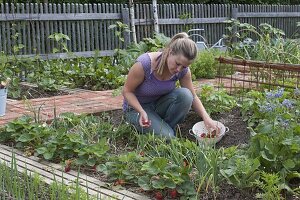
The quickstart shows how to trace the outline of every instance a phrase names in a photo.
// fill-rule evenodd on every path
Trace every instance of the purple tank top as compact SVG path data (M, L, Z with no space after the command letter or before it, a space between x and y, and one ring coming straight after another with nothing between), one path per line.
M160 98L162 96L171 92L176 86L176 81L184 76L187 72L188 71L188 67L185 68L180 72L174 75L171 79L167 80L158 80L154 75L152 70L151 69L151 61L150 57L148 53L143 54L137 58L136 62L140 62L141 63L144 70L144 80L136 89L134 93L141 104L153 102ZM124 97L123 106L123 110L125 111L128 107L128 102L127 102Z

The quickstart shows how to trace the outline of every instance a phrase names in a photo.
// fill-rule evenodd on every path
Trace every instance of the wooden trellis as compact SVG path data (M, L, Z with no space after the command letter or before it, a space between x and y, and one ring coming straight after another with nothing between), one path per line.
M218 85L227 88L230 93L234 93L238 91L246 91L250 89L262 90L265 89L273 89L277 87L290 88L292 89L299 88L300 82L300 64L289 64L273 63L261 61L244 60L240 59L219 57L218 59L219 63L218 70ZM226 75L229 71L231 75Z

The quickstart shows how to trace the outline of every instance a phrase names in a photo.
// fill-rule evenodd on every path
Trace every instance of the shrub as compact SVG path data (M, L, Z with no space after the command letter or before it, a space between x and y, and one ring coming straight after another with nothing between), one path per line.
M225 53L218 50L212 49L208 50L207 50L199 52L197 57L193 64L191 66L191 71L194 79L203 78L215 78L215 77L217 73L217 67L219 64L217 60L215 58L225 54Z

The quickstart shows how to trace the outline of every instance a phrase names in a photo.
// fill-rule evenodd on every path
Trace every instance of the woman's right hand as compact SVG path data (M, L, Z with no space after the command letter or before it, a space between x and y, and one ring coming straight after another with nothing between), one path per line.
M148 119L148 116L146 112L144 111L138 114L140 115L139 122L140 126L143 127L147 128L151 126L151 120Z

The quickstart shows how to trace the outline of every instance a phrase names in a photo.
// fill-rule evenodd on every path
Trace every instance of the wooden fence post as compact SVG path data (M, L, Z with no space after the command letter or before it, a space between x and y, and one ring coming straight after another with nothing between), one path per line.
M130 19L131 30L133 42L136 44L137 43L136 32L135 26L135 22L134 17L135 19L135 15L134 12L135 14L133 0L129 0L129 7L130 13L129 11Z
M157 8L157 2L156 0L152 0L153 13L154 21L154 29L155 33L159 33L158 17Z
M232 5L231 14L231 19L238 20L237 13L238 15L238 8L233 6ZM236 26L234 26L232 31L233 31L234 34L238 31ZM234 35L233 40L234 43L237 42L237 36L236 38Z
M122 8L122 17L123 23L128 25L128 28L130 28L129 10L128 8ZM125 49L130 43L130 32L126 31L124 31L124 41Z

